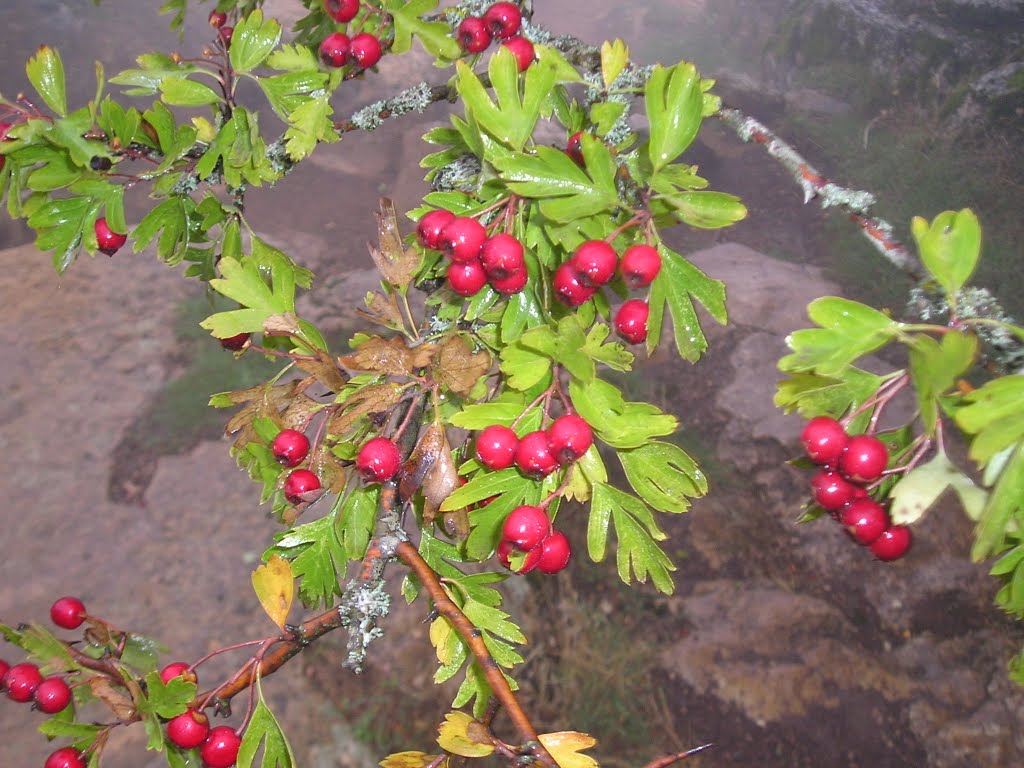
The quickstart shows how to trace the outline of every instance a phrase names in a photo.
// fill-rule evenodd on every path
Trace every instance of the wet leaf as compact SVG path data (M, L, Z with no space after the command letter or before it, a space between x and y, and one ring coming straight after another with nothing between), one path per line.
M252 584L260 603L271 619L279 628L283 629L294 598L295 582L289 562L279 555L272 555L266 563L256 568L252 575Z
M64 69L61 58L57 50L46 45L41 45L34 56L29 60L26 66L27 77L47 105L55 112L62 117L67 114L67 107L65 77Z
M555 732L557 733L540 734L539 739L561 768L599 768L596 759L579 753L583 750L589 749L596 745L597 741L589 735L577 732Z
M393 201L388 198L381 198L377 214L379 245L375 248L372 244L368 245L373 260L385 281L405 293L417 271L421 260L420 254L414 249L405 247L400 234L398 220Z
M975 268L981 252L981 230L977 217L969 208L958 212L948 211L941 213L930 223L920 217L915 217L911 224L911 230L917 244L921 261L948 294L952 298L969 279Z
M444 427L435 421L427 427L418 441L403 469L400 492L404 499L409 499L420 489L424 497L423 520L428 525L433 522L441 505L459 485L458 474ZM463 538L468 535L468 520L464 525L459 525L457 532ZM447 514L444 519L449 522Z
M494 752L494 746L489 743L480 743L470 732L470 726L479 723L463 712L450 712L445 717L445 722L440 725L438 743L444 751L464 757L484 757Z
M364 300L367 309L356 308L356 313L380 325L399 332L404 326L404 321L394 293L390 292L386 294L377 292L368 292Z
M434 361L433 374L435 380L443 387L463 397L468 396L481 377L491 371L492 359L489 353L483 349L474 351L467 340L461 335L451 335L443 342Z

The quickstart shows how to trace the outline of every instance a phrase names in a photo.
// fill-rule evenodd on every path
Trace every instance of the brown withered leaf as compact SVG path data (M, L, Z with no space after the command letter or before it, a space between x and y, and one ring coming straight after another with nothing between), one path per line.
M273 336L282 335L293 335L298 333L300 329L298 317L292 312L269 316L263 323L263 330L265 334Z
M122 688L114 686L108 678L97 676L86 679L93 695L107 706L118 720L129 720L135 714L135 706L131 698Z
M408 288L419 266L421 256L415 249L404 247L399 229L398 219L393 202L387 198L381 198L377 215L378 225L379 247L368 244L371 256L386 282L394 286L404 293Z
M437 350L434 344L424 344L411 348L404 337L399 336L386 340L375 335L362 343L352 354L339 358L342 365L350 369L360 371L370 371L390 375L413 376L415 371L428 366Z
M265 383L256 385L250 388L223 393L223 395L233 403L240 404L266 399L277 402L290 399L298 388L298 382L293 381L268 387Z
M435 421L425 429L404 466L399 490L402 498L408 500L420 489L423 494L425 503L423 512L425 525L435 521L441 503L452 493L459 483L455 461L443 427ZM456 533L449 532L452 536L462 532L461 527L448 520L446 514L444 522L446 530L456 528ZM468 535L468 517L464 534Z
M378 324L393 330L400 330L405 326L395 293L384 294L377 292L368 292L364 300L367 309L356 308L356 313Z
M317 350L315 359L298 358L295 362L296 366L310 374L330 392L339 392L346 385L347 377L328 353L322 350Z
M331 417L327 425L327 434L339 436L343 435L354 426L358 420L372 413L384 411L394 406L400 400L403 390L400 385L392 383L384 383L365 386L357 390L347 397L342 408Z
M473 351L469 342L462 335L452 335L445 340L436 356L433 369L433 377L441 386L461 396L468 395L479 379L491 369L492 361L490 354L484 349Z

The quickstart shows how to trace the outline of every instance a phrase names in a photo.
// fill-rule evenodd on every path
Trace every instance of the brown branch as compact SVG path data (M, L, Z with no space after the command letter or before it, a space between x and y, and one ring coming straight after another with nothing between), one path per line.
M655 759L645 765L644 768L666 768L671 765L714 746L713 744L709 743L692 749Z
M752 141L760 145L787 170L804 192L804 203L816 198L823 208L836 207L843 208L878 252L894 266L919 282L926 276L919 261L909 249L893 237L891 224L882 219L869 216L869 210L876 202L874 196L867 192L853 190L831 182L790 145L762 123L734 108L723 108L715 115L745 142Z
M480 630L470 621L444 590L436 574L410 542L404 541L397 545L395 555L416 574L429 594L438 613L445 617L466 644L483 671L492 692L507 712L521 739L532 751L538 762L550 768L557 768L557 764L539 740L537 732L519 702L499 666L487 649Z

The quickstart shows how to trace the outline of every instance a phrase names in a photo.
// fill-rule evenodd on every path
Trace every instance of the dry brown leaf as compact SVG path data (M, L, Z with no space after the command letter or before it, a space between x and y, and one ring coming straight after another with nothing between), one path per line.
M348 369L360 371L370 371L390 375L414 376L417 370L428 366L438 350L433 344L423 344L410 348L405 337L397 336L386 340L378 336L373 336L361 344L352 354L339 358L340 363Z
M413 248L405 248L400 234L398 219L393 202L387 198L381 198L377 215L378 225L379 247L375 248L372 244L368 244L371 256L386 282L403 291L407 289L418 269L421 258L419 253Z
M461 396L468 395L479 379L491 370L492 360L490 354L484 349L473 351L468 341L462 335L452 335L445 340L436 356L433 371L434 379L443 387Z
M263 324L263 330L266 335L293 335L299 333L299 319L294 313L290 312L271 316L266 319Z
M425 524L433 523L441 504L459 484L457 471L453 455L443 426L435 422L426 428L404 466L400 489L401 496L406 500L412 497L417 491L421 489L425 500L423 514ZM447 514L444 521L446 529L450 527ZM465 533L468 535L468 519Z
M404 323L395 293L389 293L386 297L383 293L369 292L364 299L367 310L356 309L357 314L385 327L395 330L402 330Z
M107 706L118 720L129 720L135 713L135 706L130 696L121 687L116 687L105 677L96 676L86 679L93 695Z
M330 392L340 392L347 382L347 376L340 369L332 357L325 351L317 350L316 359L308 359L300 358L295 361L297 367L309 373Z
M342 409L333 415L328 422L327 429L328 434L338 436L344 435L359 419L372 413L385 411L394 406L399 401L404 390L400 385L393 383L383 383L363 387L350 395L342 404Z
M297 389L297 383L293 381L272 386L268 389L265 383L244 389L224 393L232 403L241 404L269 398L272 402L289 399Z

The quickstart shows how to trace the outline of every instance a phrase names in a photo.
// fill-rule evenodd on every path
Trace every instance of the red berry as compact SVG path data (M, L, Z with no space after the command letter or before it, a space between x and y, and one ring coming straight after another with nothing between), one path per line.
M220 339L220 343L223 348L232 351L238 351L244 348L249 339L252 334L245 332L226 338Z
M514 544L506 539L502 539L497 546L496 553L500 563L507 569L511 569L510 557L515 549Z
M480 252L480 261L489 278L493 281L502 281L513 275L525 270L524 250L522 244L514 237L508 234L502 233L489 238L484 242Z
M467 262L478 258L487 237L486 229L480 222L469 217L456 217L442 231L440 239L441 250L454 262Z
M502 42L502 46L509 49L513 54L517 63L517 68L519 72L524 72L533 62L535 58L535 51L534 47L530 41L520 36L513 36Z
M424 214L417 223L417 237L419 241L425 248L434 249L441 249L441 234L445 227L456 218L454 213L443 209L437 209Z
M383 437L376 437L366 442L358 452L355 462L356 468L367 482L384 482L390 480L396 476L401 466L401 456L397 445L390 439Z
M94 229L98 247L100 251L109 256L114 255L127 241L127 234L116 233L110 228L105 217L101 217L95 220Z
M212 729L207 738L200 748L200 757L205 766L209 768L230 768L236 761L241 743L241 739L230 726L219 726Z
M649 245L642 244L632 246L624 252L619 267L623 280L630 289L640 289L646 287L652 282L659 272L661 267L661 258L656 248Z
M594 296L595 289L582 284L579 274L570 260L557 267L553 276L552 283L556 298L565 305L572 307L580 306Z
M61 677L51 677L43 680L34 691L33 697L36 707L45 714L55 714L65 709L71 701L71 689Z
M207 738L210 732L209 721L206 714L189 709L170 720L167 725L167 736L172 743L182 749L193 749L201 745Z
M224 25L220 27L218 31L225 48L229 47L233 36L233 26Z
M516 448L515 463L524 474L538 479L548 475L555 471L559 465L548 444L547 434L542 429L524 435L520 440ZM523 546L524 550L533 548Z
M608 243L602 240L591 240L583 243L576 250L571 260L572 265L578 273L580 282L587 286L592 287L604 285L614 276L618 261L618 257L613 247Z
M876 541L890 525L888 514L882 506L870 498L856 499L843 508L840 521L860 544L869 545Z
M538 566L541 556L541 547L537 546L527 551L523 560L518 568L514 567L510 561L509 569L520 575L524 575L532 571Z
M582 151L582 144L583 130L573 134L568 140L566 148L566 152L578 165L583 166L585 161Z
M593 441L592 431L586 420L575 414L567 414L556 419L549 427L547 433L548 442L550 451L562 465L570 464L580 458L590 447Z
M3 678L7 672L10 668L10 664L4 660L0 658L0 682ZM2 689L2 683L0 683L0 689Z
M341 23L346 23L352 20L357 14L359 10L359 0L324 0L324 11L334 20Z
M382 47L379 39L370 33L361 33L354 36L351 41L349 57L353 64L361 69L369 69L379 62L382 56Z
M172 680L180 677L188 682L197 683L198 679L196 672L190 669L190 665L185 662L173 662L161 669L159 675L162 682L166 685Z
M478 53L483 51L491 44L492 36L482 18L469 16L460 23L456 31L456 38L461 48L468 53Z
M846 480L842 475L837 472L822 470L812 478L811 485L815 500L821 507L830 512L835 512L841 509L847 504L856 498L855 494L857 487Z
M21 663L10 667L0 682L0 687L4 688L9 699L20 703L24 703L32 700L35 691L43 680L42 675L36 665L31 663Z
M86 616L86 609L84 603L76 597L65 596L60 598L53 603L50 609L50 618L55 625L64 629L73 630L81 626Z
M472 296L479 292L487 283L487 274L478 259L466 262L452 262L447 269L448 284L455 293L464 297Z
M540 546L540 557L537 563L537 569L546 574L554 574L559 572L567 566L571 557L571 547L567 538L561 531L554 531L544 538Z
M509 38L516 34L521 24L521 12L516 4L509 2L497 2L484 13L483 20L490 34L497 38Z
M550 532L551 528L550 521L545 511L536 506L524 505L514 509L505 520L502 531L502 536L504 540L509 542L521 550L528 551L537 547Z
M649 313L649 307L646 301L638 299L630 299L623 303L616 313L614 323L617 334L629 343L636 344L641 343L646 340L648 332L647 324Z
M329 66L334 67L343 67L347 62L351 46L351 40L346 34L337 32L329 35L323 40L319 48L319 54L322 61Z
M47 758L44 764L44 768L86 768L86 761L83 754L77 750L71 747L63 747L50 754Z
M208 22L211 27L218 29L222 28L227 21L227 17L226 13L220 12L215 10L210 12L208 18Z
M845 449L849 439L843 426L837 420L824 416L820 416L811 419L805 426L801 434L801 441L804 447L806 455L815 463L825 465L834 465Z
M889 458L887 449L884 443L876 437L868 435L857 435L850 437L845 450L839 460L839 469L850 480L859 483L868 483L878 479L887 466Z
M321 486L319 478L311 471L304 469L294 469L286 478L283 489L286 499L293 504L300 504L303 500L303 495L317 491Z
M492 288L497 292L503 295L508 296L521 292L525 287L528 281L528 272L524 269L514 273L503 279L492 279L490 282Z
M885 530L877 540L870 545L870 550L879 560L890 561L898 559L904 555L910 548L912 541L911 531L908 527L900 525L894 525Z
M276 460L285 467L292 468L301 463L307 457L310 447L310 442L304 433L294 429L286 429L277 434L271 445L271 450Z
M487 427L481 432L476 441L476 457L484 466L492 470L499 470L511 467L514 463L516 450L519 440L515 432L510 428L500 425L492 425Z

